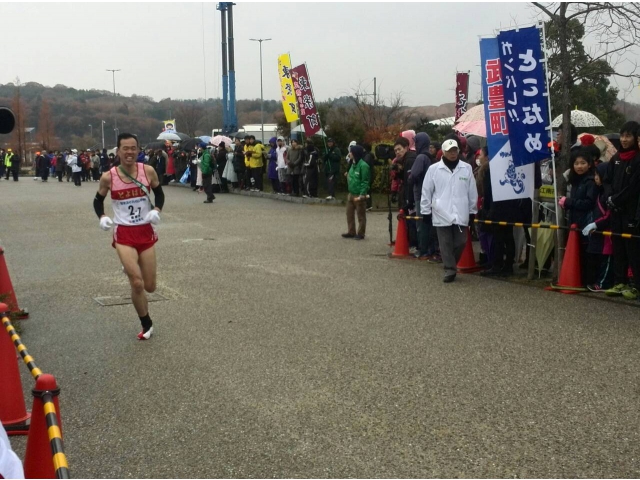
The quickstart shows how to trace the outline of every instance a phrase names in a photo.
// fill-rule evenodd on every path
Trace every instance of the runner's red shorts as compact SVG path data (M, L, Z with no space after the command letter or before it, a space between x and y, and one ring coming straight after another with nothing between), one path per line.
M151 224L144 224L135 226L117 225L114 228L113 240L112 244L113 248L116 248L116 243L128 246L135 248L138 254L152 247L158 240L157 234Z

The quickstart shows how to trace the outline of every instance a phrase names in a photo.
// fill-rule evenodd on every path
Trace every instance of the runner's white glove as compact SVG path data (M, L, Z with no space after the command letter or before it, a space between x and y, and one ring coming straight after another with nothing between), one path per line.
M153 209L145 216L144 220L145 224L147 222L156 225L160 223L160 215L158 211L154 209Z
M104 216L100 218L100 222L99 223L102 230L106 231L110 230L113 225L113 221L107 216Z

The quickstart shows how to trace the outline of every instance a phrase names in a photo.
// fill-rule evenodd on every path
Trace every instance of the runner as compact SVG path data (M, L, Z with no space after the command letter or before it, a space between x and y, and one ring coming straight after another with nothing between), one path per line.
M115 223L112 246L116 249L124 270L130 280L132 300L141 322L142 330L138 335L138 340L148 340L153 332L152 322L149 316L147 298L145 292L153 293L156 288L156 257L154 245L157 241L157 235L153 226L160 222L160 212L164 203L164 194L156 173L153 167L136 162L139 151L138 138L129 132L118 135L117 144L121 165L112 168L101 176L99 188L94 200L94 209L100 220L100 227L107 232ZM114 216L114 221L104 214L104 200L110 189ZM149 189L154 191L155 209L149 196Z

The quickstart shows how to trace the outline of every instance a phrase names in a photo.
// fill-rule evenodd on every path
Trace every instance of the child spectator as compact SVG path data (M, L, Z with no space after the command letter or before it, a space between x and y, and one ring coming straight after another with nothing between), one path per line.
M569 197L561 197L558 202L559 206L568 212L568 225L577 224L578 228L583 229L589 223L592 216L592 212L596 204L598 193L594 179L594 162L588 150L584 147L573 152L571 156L571 169L569 173L569 182L571 188ZM583 284L588 284L588 278L589 274L587 266L587 247L589 242L587 237L581 237L580 245L581 249L580 253Z

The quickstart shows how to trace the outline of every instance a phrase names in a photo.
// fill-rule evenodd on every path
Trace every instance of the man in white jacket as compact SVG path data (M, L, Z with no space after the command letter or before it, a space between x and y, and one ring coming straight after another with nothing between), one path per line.
M465 162L459 160L459 152L458 143L454 140L446 140L442 145L443 156L441 161L430 166L423 181L420 211L423 216L430 216L437 233L445 272L444 283L454 282L457 270L457 265L466 245L469 225L473 220L477 211L477 203L478 197L476 185L471 166Z

